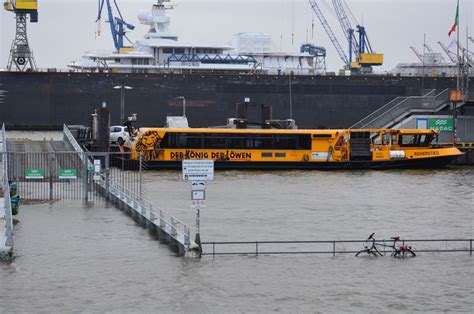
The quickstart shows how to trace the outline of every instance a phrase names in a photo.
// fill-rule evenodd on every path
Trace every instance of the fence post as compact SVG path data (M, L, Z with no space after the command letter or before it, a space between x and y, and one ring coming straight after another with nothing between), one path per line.
M109 192L110 178L110 154L107 152L105 156L105 187L106 201L110 200L109 199L109 195L110 191Z
M213 258L215 258L215 242L213 242L212 245Z
M83 202L86 203L88 202L88 175L89 177L88 170L88 157L85 152L80 152L79 155L81 155L83 163L82 165L83 181Z
M472 245L473 239L470 239L470 255L472 255Z
M336 243L337 242L333 241L333 257L335 257L335 251Z
M258 241L256 241L256 256L258 256Z
M142 188L142 165L143 167L142 160L142 152L140 152L139 157L139 196L141 201L143 199Z
M49 175L49 200L52 200L53 198L53 168L52 170L54 160L54 156L52 153L48 153L48 157Z

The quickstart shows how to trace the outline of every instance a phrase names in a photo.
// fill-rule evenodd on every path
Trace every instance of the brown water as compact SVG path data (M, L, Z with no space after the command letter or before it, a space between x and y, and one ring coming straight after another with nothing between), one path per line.
M474 259L467 253L420 253L415 259L371 258L356 258L351 254L333 257L325 255L204 257L200 260L188 260L176 257L166 246L155 240L129 217L112 207L98 204L92 207L58 203L21 207L15 230L15 262L0 265L0 312L187 312L191 313L214 312L373 312L471 312L474 305ZM312 172L216 172L215 181L208 184L206 207L202 212L202 236L204 241L245 240L317 240L364 239L373 231L380 237L399 235L406 238L472 238L474 221L474 168L456 168L444 170L400 171ZM182 181L178 171L162 171L145 173L145 191L147 196L182 220L194 225L194 213L190 208L190 184Z

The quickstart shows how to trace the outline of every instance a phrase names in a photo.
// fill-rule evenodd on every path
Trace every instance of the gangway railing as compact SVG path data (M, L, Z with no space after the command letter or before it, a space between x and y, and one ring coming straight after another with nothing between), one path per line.
M449 92L450 88L447 88L436 95L436 90L431 90L422 96L398 97L388 103L363 119L351 126L352 129L369 128L386 128L391 127L411 113L418 112L437 112L445 106L448 101Z
M105 198L115 203L120 208L129 210L133 217L138 218L146 227L155 229L158 233L160 240L166 240L172 246L177 248L180 255L189 256L195 256L194 251L200 247L190 238L190 229L188 225L168 213L162 209L154 205L144 197L141 192L139 194L128 189L118 182L110 179L108 175L108 170L100 178L94 179L93 183ZM64 137L72 146L81 157L82 161L92 166L88 156L102 155L107 153L84 152L82 148L77 142L72 134L66 125L63 126Z
M0 185L3 192L3 197L0 197L0 260L11 257L13 246L13 223L9 184L8 175L8 159L6 153L6 137L5 126L3 123L0 136Z

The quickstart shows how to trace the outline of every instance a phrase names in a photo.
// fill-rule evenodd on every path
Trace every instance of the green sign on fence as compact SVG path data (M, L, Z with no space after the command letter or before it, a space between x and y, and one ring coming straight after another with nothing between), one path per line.
M77 170L75 169L59 169L59 179L77 179Z
M25 178L28 179L44 179L45 173L44 169L26 169L25 172Z
M442 133L452 133L453 131L453 119L449 118L429 118L429 124L428 122L429 128L430 129L437 129Z

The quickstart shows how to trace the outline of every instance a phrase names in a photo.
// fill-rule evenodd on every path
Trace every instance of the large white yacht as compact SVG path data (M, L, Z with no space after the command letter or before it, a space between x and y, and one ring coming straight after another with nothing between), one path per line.
M87 51L81 60L72 62L68 66L76 71L93 72L134 73L160 73L219 72L255 73L274 74L287 74L291 73L303 75L314 74L324 74L326 69L325 64L325 58L326 52L324 48L308 44L302 45L300 53L285 53L272 51L271 37L267 34L261 33L240 33L234 36L233 45L227 44L214 44L198 42L186 42L179 40L177 35L170 31L170 18L166 13L171 7L165 3L171 0L158 0L152 7L151 12L140 13L138 17L141 24L149 25L149 31L143 38L135 42L133 47L119 49L119 51Z

